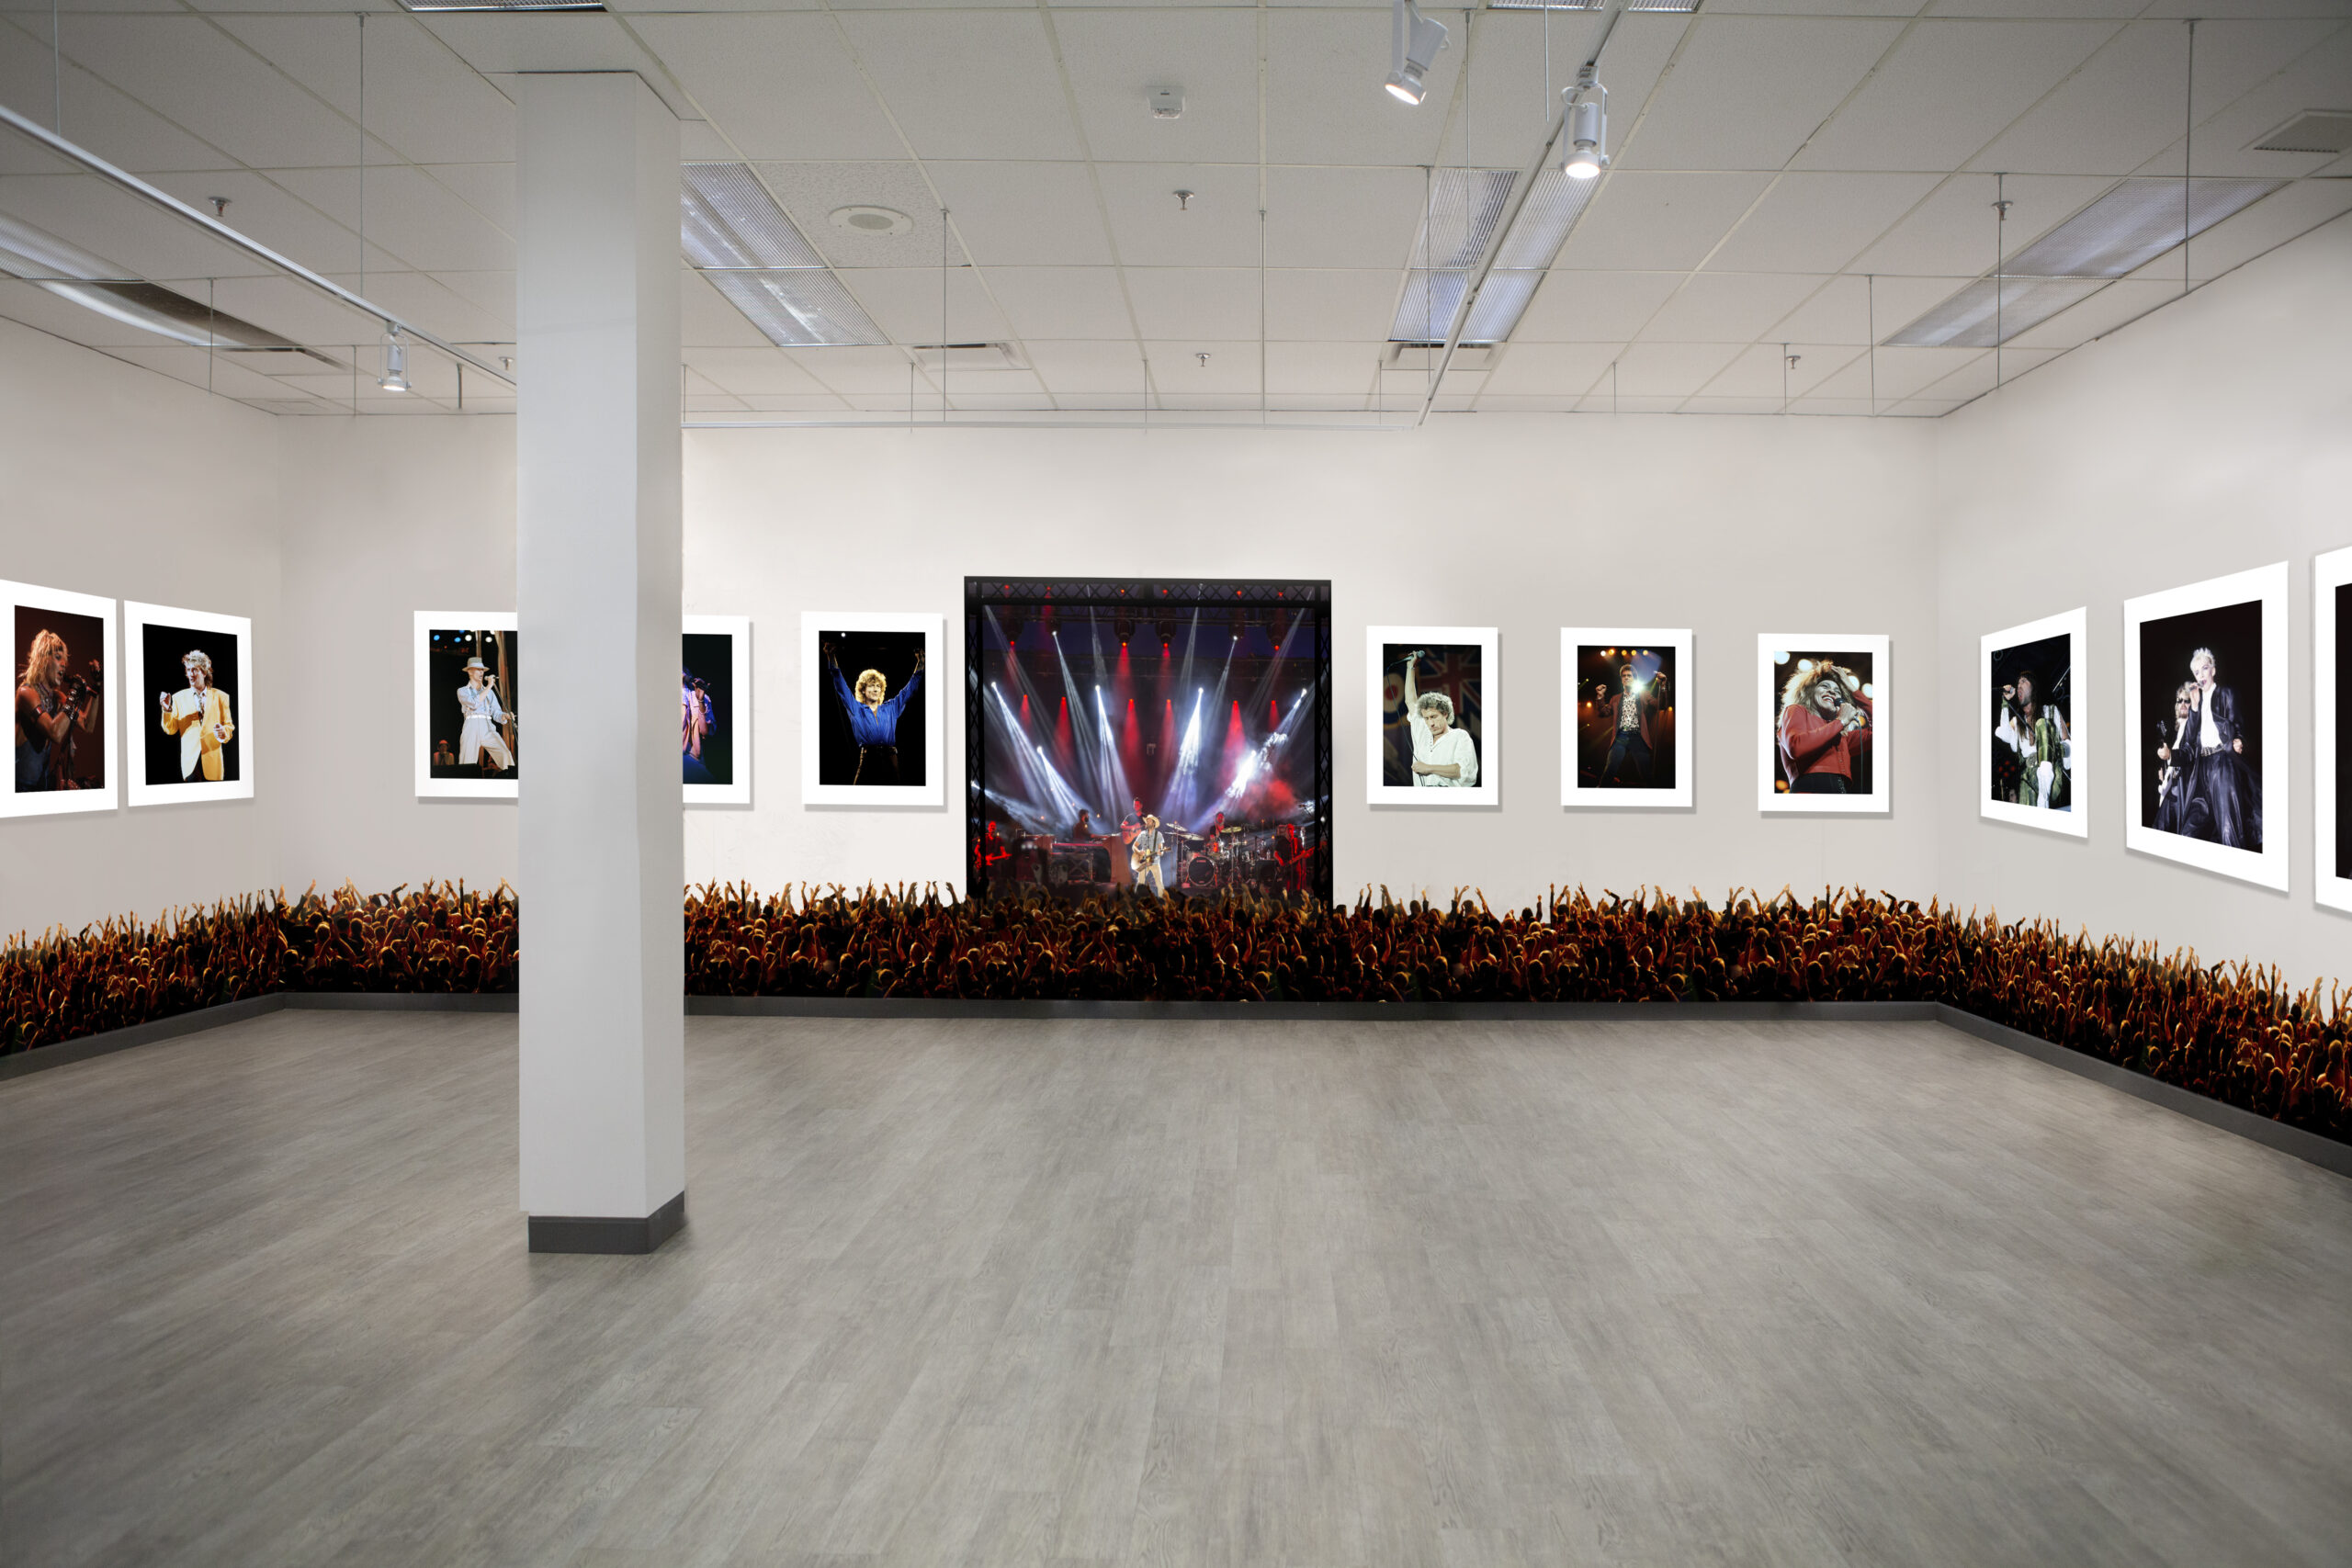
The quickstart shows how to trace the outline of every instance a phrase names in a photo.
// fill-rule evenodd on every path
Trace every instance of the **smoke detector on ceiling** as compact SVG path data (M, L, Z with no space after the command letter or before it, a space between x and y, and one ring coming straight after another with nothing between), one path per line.
M2340 153L2352 150L2352 110L2307 110L2251 144L2254 150L2310 153Z
M911 231L914 223L909 216L894 209L871 205L851 205L835 209L830 215L831 223L847 232L875 237L890 237L902 236Z
M1150 90L1148 96L1148 102L1153 118L1159 120L1176 120L1184 113L1185 101L1182 90L1179 87L1160 87Z

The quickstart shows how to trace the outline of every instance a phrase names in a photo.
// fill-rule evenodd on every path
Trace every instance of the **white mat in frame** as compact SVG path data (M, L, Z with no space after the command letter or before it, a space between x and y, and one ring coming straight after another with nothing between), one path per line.
M802 759L803 805L937 807L944 803L944 779L947 772L944 717L946 703L962 690L944 663L945 616L938 614L812 610L801 612L801 658L797 679ZM822 705L838 701L822 655L821 633L920 633L923 640L924 673L922 709L925 751L925 778L918 784L876 785L822 782L821 718Z
M1561 791L1563 807L1644 809L1690 807L1693 799L1696 725L1694 635L1690 628L1620 628L1570 627L1561 630L1561 680L1562 700ZM1671 786L1652 788L1584 786L1581 782L1579 750L1582 719L1578 688L1581 649L1591 646L1634 657L1643 650L1669 650L1673 655L1663 704L1671 716L1675 775Z
M1984 707L1976 716L1980 739L1977 784L1981 818L2087 839L2089 796L2086 790L2095 770L2086 738L2092 727L2086 606L1983 636L1980 644L1978 702ZM1995 798L1990 790L1997 748L2011 744L1997 738L1993 675L1994 658L1999 651L2063 636L2068 637L2067 749L2061 765L2065 772L2064 809ZM2038 672L2045 682L2052 679L2046 671Z
M1890 814L1894 728L1889 637L1882 634L1765 633L1758 634L1758 808L1765 812L1787 814ZM1871 789L1866 794L1818 794L1780 790L1780 696L1794 671L1785 668L1791 659L1816 653L1831 655L1869 655L1871 665L1862 691L1871 707L1869 721Z
M684 783L684 802L689 806L748 805L752 804L752 701L751 648L752 620L745 616L688 615L682 616L682 635L727 636L729 640L729 713L726 717L732 729L729 743L730 779L723 784Z
M1493 626L1373 626L1366 627L1368 687L1365 733L1368 804L1427 807L1490 807L1499 804L1499 631ZM1387 784L1384 771L1386 660L1383 649L1389 646L1409 649L1476 649L1479 732L1471 738L1476 755L1476 780L1472 785L1442 787Z
M2127 600L2123 605L2126 848L2282 891L2290 887L2290 677L2288 615L2289 568L2284 561ZM2166 691L2190 672L2185 662L2177 670L2143 670L2143 629L2148 623L2258 602L2261 682L2249 699L2242 672L2220 669L2214 685L2231 687L2234 702L2251 702L2258 717L2262 847L2257 852L2158 829L2147 818L2143 795L2149 767L2162 765L2147 735L2136 732L2147 708L2143 700L2143 681L2161 682Z
M121 677L115 600L15 581L0 581L0 626L10 641L9 672L12 688L18 684L32 639L17 637L19 608L91 618L100 622L96 657L101 668L93 728L76 727L74 735L77 747L85 736L100 748L103 784L97 787L68 790L17 790L14 768L18 765L13 754L8 787L0 793L0 817L62 814L116 809L119 761L117 693ZM77 667L86 671L92 650L77 649L67 637L68 676Z
M166 647L163 651L176 660L200 650L213 660L212 683L226 700L227 726L236 748L237 778L210 780L202 777L200 739L194 754L198 761L195 775L159 784L147 782L146 749L150 728L161 729L162 705L137 701L126 702L125 783L129 806L139 807L214 799L251 799L255 764L253 690L256 682L251 618L126 601L122 607L124 680L145 668L147 633L167 627L201 634L195 647ZM234 657L223 660L220 646L205 646L204 637L228 640ZM185 760L191 753L185 729L174 747ZM224 678L224 664L237 671L233 684Z
M2352 746L2352 727L2343 723L2343 705L2352 694L2352 626L2346 626L2346 605L2352 598L2352 547L2318 555L2313 563L2314 631L2314 802L2316 900L2324 906L2352 913L2352 822L2342 808L2346 786L2352 784L2352 761L2346 753Z
M471 611L415 611L413 633L415 681L413 756L415 793L420 797L511 799L517 798L520 745L518 704L503 689L497 694L502 710L514 716L517 734L514 750L515 765L490 777L435 778L432 773L432 751L435 739L448 739L454 753L461 743L462 734L437 738L432 734L432 703L431 636L435 631L502 632L517 638L516 656L520 660L515 612Z

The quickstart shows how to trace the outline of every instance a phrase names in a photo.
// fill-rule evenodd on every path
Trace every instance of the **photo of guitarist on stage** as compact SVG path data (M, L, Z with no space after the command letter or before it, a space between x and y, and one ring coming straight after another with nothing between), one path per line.
M1329 585L1121 581L1006 583L967 579L966 717L971 804L967 840L976 896L1023 897L1328 897L1329 894Z

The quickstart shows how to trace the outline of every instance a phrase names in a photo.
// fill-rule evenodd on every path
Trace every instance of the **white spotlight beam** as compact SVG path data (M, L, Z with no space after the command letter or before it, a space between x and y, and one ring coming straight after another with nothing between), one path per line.
M1541 174L1553 160L1571 114L1570 99L1577 88L1565 89L1554 106L1546 133L1513 186L1504 210L1489 236L1475 275L1457 303L1441 355L1413 423L1417 428L1428 419L1478 299ZM1578 76L1578 84L1590 80L1598 72L1599 62L1624 6L1624 0L1609 0L1594 46Z

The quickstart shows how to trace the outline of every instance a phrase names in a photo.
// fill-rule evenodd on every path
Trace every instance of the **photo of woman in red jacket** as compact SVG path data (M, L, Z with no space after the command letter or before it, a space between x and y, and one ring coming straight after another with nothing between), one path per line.
M1871 653L1840 651L1785 654L1775 725L1779 792L1791 795L1867 795L1873 793L1872 760L1876 693L1872 681L1873 657Z

